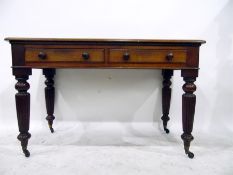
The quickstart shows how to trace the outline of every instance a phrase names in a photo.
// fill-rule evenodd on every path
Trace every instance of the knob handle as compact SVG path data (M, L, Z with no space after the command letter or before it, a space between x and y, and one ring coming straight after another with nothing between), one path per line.
M90 57L89 53L88 52L84 52L83 51L82 56L84 60L88 60Z
M173 61L171 60L175 57L174 56L172 52L169 52L166 57L167 61Z
M123 54L123 58L126 62L127 61L130 59L130 54L127 52Z
M47 56L46 53L42 52L39 52L38 55L39 58L43 60L46 59Z

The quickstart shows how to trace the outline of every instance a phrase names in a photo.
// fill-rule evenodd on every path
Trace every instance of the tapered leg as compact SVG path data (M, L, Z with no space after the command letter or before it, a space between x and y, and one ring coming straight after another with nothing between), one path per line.
M189 158L193 158L194 156L194 154L189 150L191 141L194 139L194 138L191 133L193 129L194 116L195 112L196 96L197 95L193 94L196 90L196 86L194 83L198 74L198 70L182 70L182 76L185 82L185 83L183 86L184 93L182 97L182 117L183 129L183 133L181 136L182 140L183 138L185 152L188 156Z
M54 80L53 80L55 73L55 69L43 69L43 74L44 74L46 78L45 83L46 87L45 88L45 97L47 113L48 114L46 118L46 119L48 122L49 127L51 132L53 133L54 131L53 126L52 128L53 122L54 118L55 120L54 111L54 105L55 95Z
M27 131L29 131L30 115L30 95L27 91L30 87L29 83L27 82L28 78L31 73L31 69L13 69L13 73L15 76L17 81L18 81L15 85L15 87L18 92L15 96L16 104L17 115L19 131L20 133L17 138L21 143L22 149L26 157L30 157L30 153L27 149L28 143L28 141L31 136L31 134Z
M163 124L164 130L166 133L169 133L169 130L167 128L167 122L168 122L170 118L169 117L170 104L171 98L171 87L170 89L171 84L171 80L170 80L173 75L173 70L162 70L163 81L162 96L162 108L163 116L160 118L163 120Z

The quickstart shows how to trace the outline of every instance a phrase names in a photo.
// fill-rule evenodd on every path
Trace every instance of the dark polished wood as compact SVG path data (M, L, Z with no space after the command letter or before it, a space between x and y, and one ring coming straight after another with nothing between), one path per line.
M181 136L184 142L184 146L185 152L189 157L189 158L193 158L194 156L194 154L193 153L189 151L190 143L194 138L191 133L193 129L194 116L195 112L196 96L194 93L196 90L196 86L194 83L198 74L198 70L181 70L181 74L185 82L184 86L183 84L183 89L185 93L182 96L182 114L183 132L184 132Z
M15 96L16 104L17 115L19 131L20 133L17 138L21 143L22 149L26 157L28 157L30 156L30 152L27 150L28 140L31 136L31 134L27 131L29 131L30 115L30 95L27 91L30 87L29 83L27 82L28 78L28 77L31 73L31 70L27 69L13 69L13 74L14 74L17 81L17 82L15 85L15 87L18 92Z
M163 114L162 118L165 131L168 133L167 124L169 117L169 112L171 96L170 80L174 70L181 70L185 82L183 89L185 93L182 97L182 105L183 131L182 138L184 142L185 153L191 158L195 155L189 151L190 143L193 138L191 133L193 125L196 97L193 93L196 89L194 82L197 76L199 67L199 47L206 41L200 40L156 40L134 39L93 39L53 38L5 38L11 43L12 51L12 63L13 73L18 81L15 86L18 91L16 95L16 102L19 127L20 134L18 138L21 142L25 156L29 156L29 152L27 149L27 144L30 137L29 131L30 105L30 96L28 92L29 85L26 81L31 73L31 68L41 68L46 78L45 96L47 112L48 116L46 118L52 133L54 131L52 126L54 118L54 102L55 94L54 81L55 69L62 68L98 68L153 69L161 69L163 76L162 102Z
M183 43L187 45L191 43L195 43L199 44L197 45L202 44L206 42L203 40L177 40L159 39L126 39L108 38L33 38L15 37L9 37L5 38L6 41L21 42L26 42L26 43L30 41L41 42L41 41L44 42L91 42L89 43L98 42L104 42L111 43L115 42L132 43L179 43L177 44Z
M46 78L45 83L46 87L45 88L45 97L47 113L48 114L46 118L47 122L48 120L48 125L52 134L54 131L54 130L52 126L53 124L53 120L55 119L54 112L54 106L55 94L54 81L55 69L43 69L43 76L44 74Z
M162 70L163 80L162 97L162 109L163 115L161 119L163 120L163 124L164 130L166 133L169 133L169 130L167 128L167 122L170 120L169 115L170 106L171 96L171 89L170 87L172 83L171 80L170 80L173 75L173 70Z

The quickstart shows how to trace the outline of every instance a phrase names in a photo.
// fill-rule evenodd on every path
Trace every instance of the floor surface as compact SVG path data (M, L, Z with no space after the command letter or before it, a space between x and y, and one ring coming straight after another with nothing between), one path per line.
M131 175L152 175L157 174L161 175L174 174L196 175L200 174L219 175L233 175L233 139L225 136L211 136L207 133L196 133L196 137L192 144L191 149L195 154L195 159L189 159L184 153L182 142L180 138L181 132L175 128L171 128L171 132L168 136L160 128L148 123L90 123L68 122L56 122L54 126L55 133L51 134L44 123L37 122L33 122L30 131L32 135L28 147L31 153L30 158L25 158L22 153L19 142L15 139L18 133L17 127L1 127L0 131L0 175L11 175L15 174L20 175L49 175L53 174L60 175L91 175L95 174L102 175Z

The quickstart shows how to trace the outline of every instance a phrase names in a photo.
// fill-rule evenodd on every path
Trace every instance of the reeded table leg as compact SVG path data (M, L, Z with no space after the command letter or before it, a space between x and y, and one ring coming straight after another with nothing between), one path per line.
M46 78L45 83L46 87L45 88L45 97L47 113L48 114L46 118L46 119L48 122L49 127L51 132L53 133L54 131L53 126L52 128L53 122L54 118L55 120L54 111L54 105L55 95L54 80L53 80L55 73L55 69L43 69L43 74L44 74Z
M21 143L22 149L26 157L30 157L30 153L27 149L28 141L31 136L31 134L27 131L29 131L30 115L30 95L27 91L30 87L29 83L27 81L30 74L31 76L31 69L13 69L13 73L15 76L17 81L18 81L15 85L15 87L18 92L15 96L16 104L17 115L19 131L20 133L17 138Z
M170 104L171 98L171 89L170 87L172 82L170 81L172 80L170 80L173 75L173 70L162 70L163 80L162 97L162 108L163 116L160 118L163 120L163 124L164 130L166 133L169 133L169 130L167 128L167 122L168 122L170 118L169 117Z
M185 152L188 156L189 158L193 158L194 156L194 154L189 150L190 146L190 143L194 138L191 133L193 129L194 116L195 112L196 96L194 93L196 89L196 85L194 83L198 74L198 70L182 70L181 74L185 82L185 83L183 86L184 93L182 97L182 117L183 129L183 133L181 136L182 140L183 138Z

